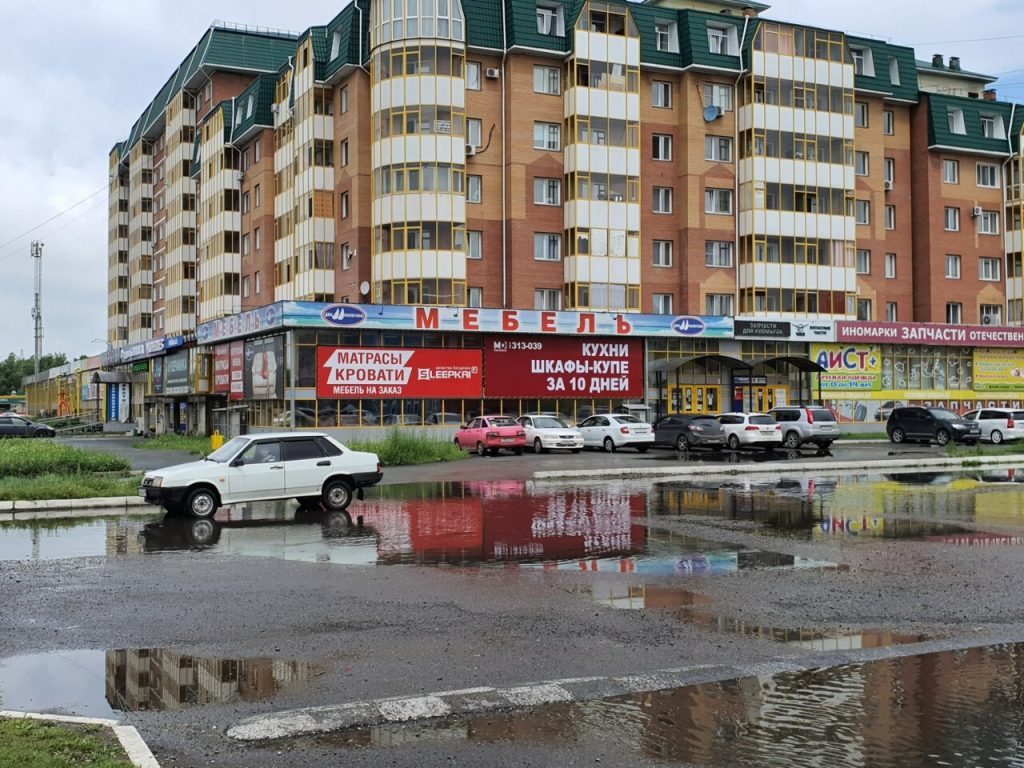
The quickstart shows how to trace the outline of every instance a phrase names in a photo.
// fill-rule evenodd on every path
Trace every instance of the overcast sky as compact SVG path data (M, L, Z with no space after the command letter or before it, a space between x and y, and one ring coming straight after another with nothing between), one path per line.
M43 285L44 353L97 354L105 349L106 323L107 238L107 157L112 144L126 137L134 121L214 19L296 31L329 21L347 2L264 0L132 0L80 0L72 4L0 2L0 27L6 31L0 53L0 258L0 359L10 352L29 357L34 348L31 240L43 240ZM784 21L802 22L915 47L918 59L929 59L933 53L960 56L963 68L995 75L1000 99L1024 101L1024 33L1024 4L1018 0L985 0L969 4L947 0L862 0L844 3L815 0L778 0L764 16Z

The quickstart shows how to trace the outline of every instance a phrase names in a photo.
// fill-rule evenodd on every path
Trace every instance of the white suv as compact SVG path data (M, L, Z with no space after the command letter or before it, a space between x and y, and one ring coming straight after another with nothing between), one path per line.
M992 407L974 410L964 414L962 418L976 422L981 426L981 440L998 444L1006 440L1019 440L1024 438L1024 410Z
M290 432L266 433L236 437L203 459L145 473L138 493L149 503L162 505L170 511L184 511L198 518L209 518L223 505L244 501L256 501L295 498L301 503L320 503L332 510L346 510L356 492L362 498L362 488L376 484L383 478L377 454L353 451L322 432Z

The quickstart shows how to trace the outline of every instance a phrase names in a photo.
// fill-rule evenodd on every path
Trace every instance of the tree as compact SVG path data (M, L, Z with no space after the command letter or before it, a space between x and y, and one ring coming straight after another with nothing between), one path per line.
M35 374L34 357L20 358L12 352L0 364L0 396L6 395L12 392L23 394L24 390L22 383L23 378ZM66 364L68 361L65 354L45 354L40 360L40 372Z

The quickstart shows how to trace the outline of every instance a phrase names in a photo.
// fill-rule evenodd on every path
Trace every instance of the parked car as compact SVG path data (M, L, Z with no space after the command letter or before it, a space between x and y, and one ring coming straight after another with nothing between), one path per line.
M609 453L623 447L632 447L642 453L654 444L654 431L651 425L630 414L602 414L591 416L579 423L578 428L583 437L583 443L585 447L601 448Z
M425 423L428 425L462 425L463 423L460 414L452 412L434 412L427 415Z
M5 413L0 416L0 437L55 437L56 430L48 425L34 422L22 416Z
M343 511L349 506L355 492L361 497L363 488L379 483L383 476L378 456L373 453L353 451L324 433L310 432L279 432L235 437L201 460L173 466L145 473L138 493L148 502L161 505L171 511L182 510L198 518L210 518L220 506L243 501L258 501L294 498L301 503L321 503L330 510Z
M507 449L518 455L522 454L526 445L526 434L524 429L513 417L502 415L489 415L474 418L456 432L454 442L457 447L476 451L480 456L489 455L496 456L501 449Z
M534 453L541 453L547 450L556 449L568 449L575 453L579 453L583 446L583 436L579 430L569 426L559 417L548 414L529 414L519 417L518 422L524 427L526 434L526 444L533 447Z
M694 448L709 448L718 451L726 445L726 435L723 427L712 414L671 414L658 419L654 425L654 441L656 445L673 447L680 451L687 451Z
M316 425L317 414L312 408L304 407L296 407L294 411L294 426L299 427L310 427ZM279 427L292 426L292 410L288 409L279 414L272 420L272 424Z
M781 425L782 443L786 448L795 449L806 443L811 443L822 449L828 448L840 435L839 425L834 414L824 406L808 406L793 405L789 406L778 406L768 411L768 415Z
M889 400L882 403L876 411L874 417L876 421L887 421L888 418L892 410L902 404L901 402Z
M727 444L731 449L736 450L743 446L753 446L768 449L776 448L782 445L782 428L771 415L759 413L733 412L719 415L718 420L725 430Z
M981 427L978 422L964 419L944 408L912 406L894 408L887 422L886 430L890 440L895 443L902 443L906 441L936 442L940 445L945 445L951 441L975 445L981 438Z
M981 440L998 444L1006 440L1019 440L1024 438L1024 410L1005 408L984 408L967 412L962 416L965 420L977 422L981 429Z

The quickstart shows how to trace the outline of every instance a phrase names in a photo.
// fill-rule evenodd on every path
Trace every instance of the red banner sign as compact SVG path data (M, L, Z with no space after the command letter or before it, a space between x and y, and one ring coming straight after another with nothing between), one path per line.
M213 392L225 393L230 391L230 356L228 344L223 344L215 347L214 352L214 379Z
M1024 327L952 325L948 324L838 321L836 325L836 340L842 342L858 342L975 347L1024 347Z
M486 398L516 397L545 398L643 397L643 347L640 339L601 339L570 337L523 337L519 338L488 338L485 343L484 356L486 371Z
M357 398L370 397L393 398L479 398L482 394L482 354L480 350L458 349L424 349L317 347L317 395L321 398Z
M230 392L229 399L234 400L241 400L245 398L244 387L244 341L232 341L229 346L229 360Z

